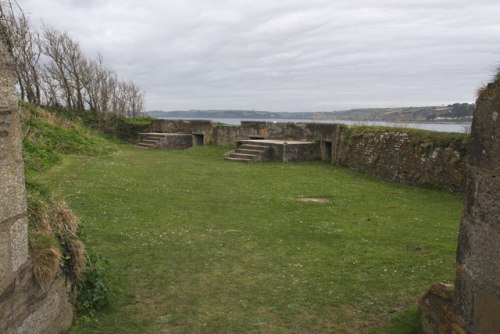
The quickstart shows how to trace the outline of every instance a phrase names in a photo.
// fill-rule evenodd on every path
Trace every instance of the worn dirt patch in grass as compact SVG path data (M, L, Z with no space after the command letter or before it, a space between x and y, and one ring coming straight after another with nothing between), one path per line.
M300 197L295 199L300 202L316 203L325 204L332 202L330 198L322 197Z

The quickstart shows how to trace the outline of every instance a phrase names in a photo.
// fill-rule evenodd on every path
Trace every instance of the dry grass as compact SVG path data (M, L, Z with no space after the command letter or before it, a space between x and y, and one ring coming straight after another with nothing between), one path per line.
M68 208L67 204L61 201L59 202L54 202L52 206L52 225L56 227L59 231L65 231L75 236L78 229L79 221L72 211L72 210Z
M61 251L53 237L45 232L33 232L30 234L29 245L29 255L33 265L35 277L42 289L46 290L59 270L62 256Z
M34 268L35 276L42 287L46 288L60 269L64 269L64 272L68 274L73 281L80 282L84 279L85 263L85 251L83 243L77 238L77 232L79 223L78 219L68 207L65 202L59 201L55 201L39 194L34 198L30 198L29 213L29 228L30 226L29 238L30 246L29 251L31 260Z
M20 111L22 115L28 117L32 114L36 114L36 116L45 120L45 122L51 125L55 125L60 126L66 128L72 128L76 126L75 121L60 116L54 113L40 107L32 106L21 106Z
M84 280L85 266L85 251L84 244L80 240L76 239L71 239L69 243L70 247L73 273L76 281L81 282Z

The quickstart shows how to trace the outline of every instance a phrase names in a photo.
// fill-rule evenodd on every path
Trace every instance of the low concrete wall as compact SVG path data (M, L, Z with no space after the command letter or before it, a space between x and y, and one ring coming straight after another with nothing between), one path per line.
M241 130L241 126L214 126L212 130L211 140L210 144L221 146L231 147L235 147L238 140L242 139Z
M289 122L285 123L273 122L264 122L242 121L241 124L241 136L245 139L253 137L261 137L265 139L276 139L299 140L313 141L332 140L337 128L343 125L337 124L315 123L307 123L301 122L293 123Z
M297 162L303 161L320 160L321 158L320 146L316 143L307 143L299 144L295 143L291 145L283 144L270 144L270 161Z
M151 132L170 133L187 133L204 134L204 143L208 144L212 142L212 130L214 126L213 122L206 120L171 120L157 119L152 122L151 127Z
M191 134L170 134L159 140L155 147L162 148L188 148L193 146L193 139Z
M235 147L238 140L251 139L267 139L313 141L318 143L319 155L322 160L371 174L376 176L409 184L458 192L463 191L465 182L465 167L468 143L465 136L436 133L410 129L366 127L351 127L340 124L312 123L288 123L253 121L242 121L240 126L217 126L208 121L168 120L155 120L152 131L165 132L203 133L204 143L231 147ZM316 148L309 151L314 157L306 160L316 159L318 154Z

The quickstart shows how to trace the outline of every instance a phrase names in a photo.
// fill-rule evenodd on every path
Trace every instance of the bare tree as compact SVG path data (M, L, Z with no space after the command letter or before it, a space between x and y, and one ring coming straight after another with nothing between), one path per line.
M73 86L70 80L70 74L68 68L67 61L66 48L65 44L69 38L65 33L62 33L51 27L45 27L43 31L43 39L42 46L43 52L50 60L44 67L47 77L56 82L57 82L62 91L64 104L69 108L73 107L72 100L73 102Z
M39 62L41 54L40 41L39 34L31 28L29 21L22 10L15 1L9 1L4 3L0 9L1 17L2 31L10 45L15 65L15 69L21 94L21 99L26 99L30 102L36 104L40 104L41 100L41 90Z
M138 117L144 109L144 95L133 82L120 81L116 73L103 65L103 59L100 54L96 60L89 60L83 53L78 42L72 39L67 32L62 32L51 27L44 27L41 33L33 30L26 16L15 0L0 0L0 37L8 43L15 60L21 98L38 105L43 102L49 105L62 105L74 110L81 111L92 110L104 116L113 114L128 117Z

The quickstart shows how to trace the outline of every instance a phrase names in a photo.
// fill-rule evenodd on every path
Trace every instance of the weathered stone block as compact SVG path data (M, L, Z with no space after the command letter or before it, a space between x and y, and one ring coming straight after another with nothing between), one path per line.
M468 179L466 185L464 207L464 216L468 218L472 223L478 223L485 224L497 229L500 229L500 218L499 214L500 210L500 175L496 175L492 172L481 168L473 167L469 169L467 175Z
M10 260L10 232L7 226L0 226L0 293L3 285L1 282L3 282L7 276L11 271Z
M17 109L4 109L0 107L0 166L22 163L21 144L21 135L20 124L16 110Z
M496 170L498 176L500 172L498 166L500 166L500 100L498 97L494 98L488 96L479 98L476 102L476 111L473 120L471 136L471 145L469 161L472 166L487 168L492 171Z
M0 188L0 224L16 216L25 214L26 210L26 204L23 167L21 163L17 165L0 166L0 178L2 185Z
M8 283L7 278L12 277L15 273L28 259L27 221L25 217L18 218L19 219L5 223L0 227L0 293L2 292L2 288Z
M500 333L500 296L492 294L492 291L481 290L477 293L476 310L474 320L479 333Z
M422 327L425 333L432 334L465 334L461 320L457 318L451 307L453 292L453 285L438 283L432 285L426 293L419 301L419 311Z
M483 224L469 223L462 226L460 231L461 235L459 239L467 242L463 249L461 245L456 249L460 254L460 265L468 271L475 280L476 284L487 286L500 290L500 231ZM463 221L469 222L464 219Z
M11 257L11 261L12 271L17 271L21 265L23 265L28 259L28 235L27 222L25 216L12 224L10 228Z
M472 328L473 324L471 320L474 312L475 296L475 290L474 283L472 279L469 274L462 267L458 266L456 273L455 286L453 300L453 309L459 318L463 320L464 328Z
M64 286L60 284L65 279L59 278L54 287L47 295L43 302L38 306L34 312L30 314L20 327L12 333L19 334L30 334L34 333L47 334L57 333L69 328L71 326L73 314L72 313L72 306L69 302L68 297L64 292Z
M13 61L8 52L6 47L3 42L0 41L0 108L5 107L9 109L15 109L17 105L17 97L15 93L15 76L14 65Z
M73 314L73 309L71 303L71 291L62 272L59 274L46 290L41 289L34 277L31 264L28 262L26 265L22 266L15 278L14 282L7 287L0 295L0 333L7 333L11 334L18 333L59 333L67 329L71 325Z

